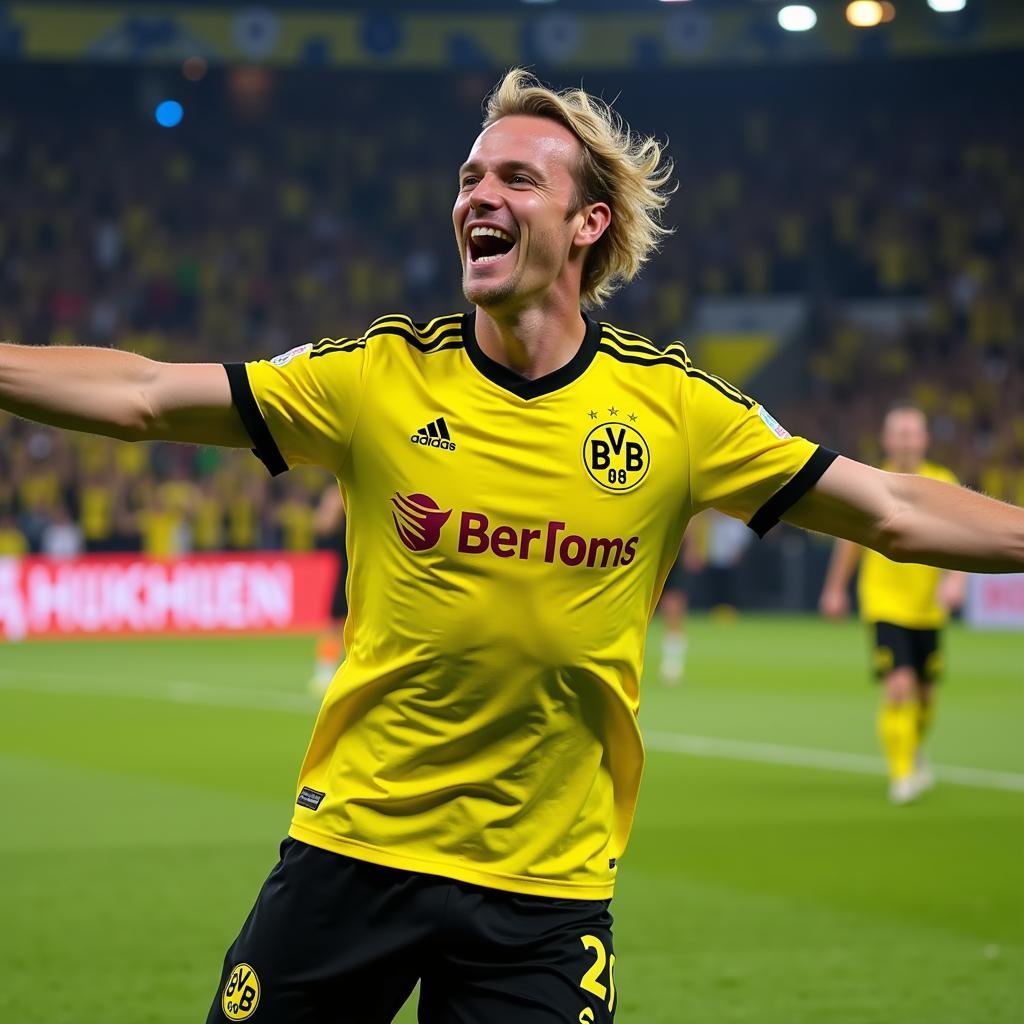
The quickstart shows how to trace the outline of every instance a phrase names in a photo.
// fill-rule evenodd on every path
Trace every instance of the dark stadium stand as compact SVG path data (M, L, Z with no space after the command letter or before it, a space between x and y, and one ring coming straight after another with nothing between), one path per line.
M376 315L400 309L419 318L464 307L448 223L457 166L478 123L481 97L492 80L483 74L375 77L277 72L257 86L229 72L210 72L177 130L159 129L142 103L151 84L138 70L9 66L2 71L5 91L20 101L0 115L0 337L32 344L82 343L119 346L174 360L234 360L274 355L306 340L358 334ZM867 84L846 69L823 70L811 96L782 70L690 76L667 98L663 78L618 78L606 89L637 128L668 136L681 187L667 216L677 231L639 280L599 314L664 342L683 336L696 300L710 296L800 294L812 308L804 372L789 403L774 409L791 430L872 461L879 413L893 400L911 397L933 416L937 459L997 496L1024 503L1024 219L1024 141L996 77L986 87L984 67L964 62L976 88L991 94L986 107L962 105L948 71L918 72L914 89L899 89L899 64L889 64ZM63 434L0 415L0 554L63 549L78 523L86 547L171 553L191 548L308 547L312 497L326 482L319 473L272 483L249 455L156 444L136 447ZM889 333L845 315L848 301L886 299L914 312Z

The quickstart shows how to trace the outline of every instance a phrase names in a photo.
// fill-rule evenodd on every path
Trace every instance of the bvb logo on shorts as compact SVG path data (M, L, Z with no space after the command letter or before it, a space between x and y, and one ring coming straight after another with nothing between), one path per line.
M606 422L592 429L584 440L582 456L584 464L590 477L603 488L615 492L627 492L638 486L647 474L650 462L650 453L647 443L638 430L627 424L615 422Z
M222 995L222 1007L224 1015L231 1021L241 1021L249 1019L254 1013L258 1005L260 997L260 983L254 969L246 963L240 963L233 968Z

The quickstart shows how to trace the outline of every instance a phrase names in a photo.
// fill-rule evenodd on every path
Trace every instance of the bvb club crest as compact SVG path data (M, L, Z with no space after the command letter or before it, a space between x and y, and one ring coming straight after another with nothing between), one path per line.
M592 479L604 489L618 493L630 491L639 485L646 476L650 463L650 452L646 441L637 429L629 424L612 421L595 426L587 435L584 441L582 454L584 466Z
M222 994L222 1010L227 1019L233 1021L241 1021L249 1019L255 1012L259 1002L261 986L254 970L249 964L241 963L233 967Z

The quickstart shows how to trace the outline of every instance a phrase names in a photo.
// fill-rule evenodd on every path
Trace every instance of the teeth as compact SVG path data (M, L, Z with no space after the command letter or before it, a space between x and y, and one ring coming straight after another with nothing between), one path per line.
M477 238L487 236L493 236L510 243L514 245L514 238L508 233L498 228L484 227L476 227L471 230L471 238Z

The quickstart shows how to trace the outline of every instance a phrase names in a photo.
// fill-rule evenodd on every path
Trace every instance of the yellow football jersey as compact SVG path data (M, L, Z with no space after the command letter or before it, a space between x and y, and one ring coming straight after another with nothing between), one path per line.
M946 623L947 613L938 600L938 588L945 570L923 565L895 562L870 549L863 549L858 580L858 595L861 618L868 623L885 622L910 629L938 629ZM955 485L959 481L951 471L935 464L924 461L915 474ZM885 469L892 470L888 464Z
M300 775L291 837L367 861L527 894L598 899L609 897L632 822L644 755L637 720L641 666L648 623L690 516L712 506L744 519L761 535L819 478L835 456L785 432L762 408L728 384L693 367L680 343L662 350L636 335L587 320L585 340L568 364L543 378L528 381L487 357L475 340L475 314L457 314L418 324L403 316L382 317L361 337L306 344L272 360L227 366L234 400L258 453L272 473L313 462L337 474L348 512L349 612L345 637L347 656L322 705Z

